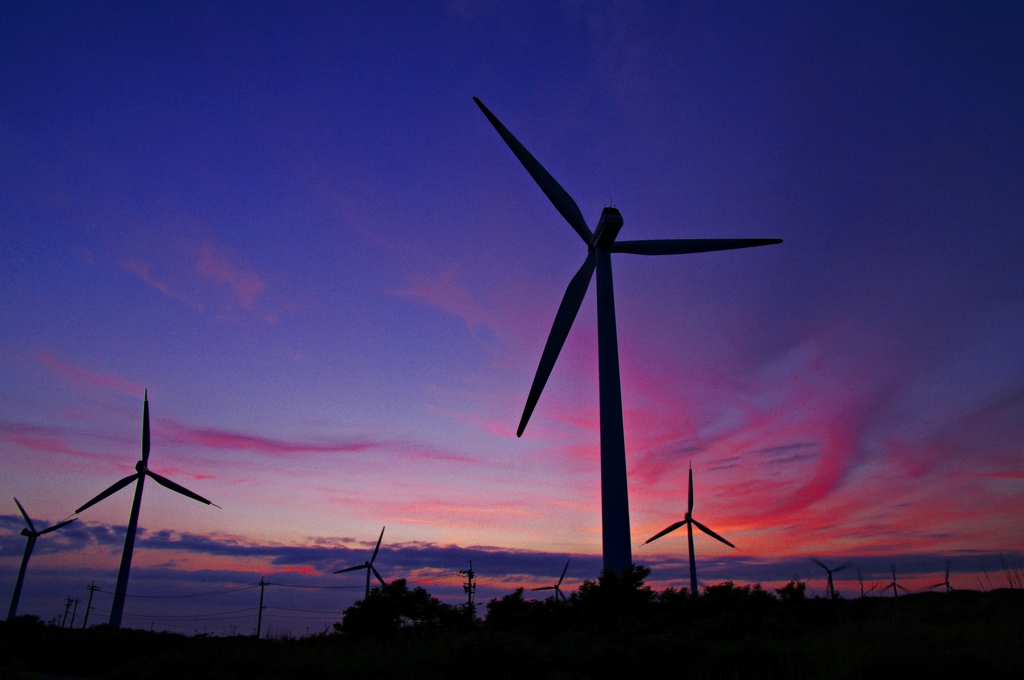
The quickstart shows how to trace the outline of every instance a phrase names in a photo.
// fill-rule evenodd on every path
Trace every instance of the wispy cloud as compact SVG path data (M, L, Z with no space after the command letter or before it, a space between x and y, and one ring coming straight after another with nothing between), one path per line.
M241 257L228 252L208 238L199 237L185 240L163 250L156 258L156 264L137 258L123 259L119 265L171 300L202 313L213 310L230 319L236 319L239 310L272 323L276 321L276 315L258 309L268 287L264 277Z
M409 277L409 287L403 290L395 291L393 295L413 297L431 306L463 319L469 328L478 325L491 326L490 315L476 303L467 288L458 279L457 270L453 265L435 274L416 273Z
M215 283L226 286L231 290L238 303L245 309L249 311L253 309L257 296L267 287L261 276L250 269L230 261L213 243L209 242L201 246L198 253L196 267L200 274Z
M80 385L86 384L111 388L136 397L144 393L142 387L119 376L91 373L58 360L46 351L38 353L39 361L73 383Z
M202 313L205 307L182 292L174 288L167 282L158 278L152 273L149 265L137 260L126 260L119 263L123 268L139 277L142 281L159 291L168 298L185 306L196 310Z

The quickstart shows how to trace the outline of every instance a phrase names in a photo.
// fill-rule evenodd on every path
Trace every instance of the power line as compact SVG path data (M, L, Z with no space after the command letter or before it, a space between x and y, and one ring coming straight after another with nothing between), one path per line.
M208 592L183 595L132 595L126 594L126 597L140 598L145 599L176 599L202 597L237 592L254 588L259 587L259 583L234 588ZM98 592L113 595L114 593L97 588Z
M243 609L218 612L213 612L205 614L176 615L130 614L123 614L127 617L146 619L189 619L212 618L220 617L235 614L246 613L256 611L256 606Z
M313 589L361 589L363 586L329 586L307 585L286 584L267 582L266 585L271 586L296 588Z
M284 611L290 611L311 613L332 614L344 614L344 611L336 611L314 610L300 609L294 608L290 608L267 606L266 609L270 609Z

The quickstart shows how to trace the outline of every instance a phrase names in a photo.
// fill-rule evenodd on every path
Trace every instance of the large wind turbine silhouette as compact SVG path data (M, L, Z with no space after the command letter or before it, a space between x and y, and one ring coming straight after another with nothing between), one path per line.
M383 527L375 548L370 559L362 564L340 570L333 572L336 574L354 571L361 569L366 569L366 581L365 598L368 598L370 593L370 577L371 571L383 587L386 583L377 571L373 565L381 544L385 527Z
M144 396L141 460L135 466L136 472L120 480L77 509L76 514L81 512L136 481L135 494L131 511L110 614L109 625L120 628L121 623L142 497L145 478L149 476L160 485L205 504L220 507L203 497L148 469L148 462L150 450L150 434L148 400L148 389Z
M597 289L603 555L603 567L619 571L632 564L628 504L627 479L611 261L612 252L645 255L674 255L742 248L780 243L782 239L687 239L615 241L624 220L615 207L605 207L593 232L589 228L576 202L487 108L474 96L475 102L511 150L555 207L587 245L587 257L570 282L557 312L529 393L517 433L521 437L582 304L595 268L597 272Z
M829 599L835 599L835 594L833 578L833 574L847 568L852 565L852 562L847 562L836 568L830 569L822 562L811 556L811 560L827 572L827 595Z
M689 561L691 586L690 591L692 596L696 596L698 592L693 535L693 525L713 538L735 549L733 544L696 520L692 516L694 501L692 466L689 471L688 509L684 520L675 523L645 541L645 545L661 537L674 531L683 525L687 526L689 552Z
M39 536L52 532L76 520L77 518L66 520L37 532L32 521L18 500L14 498L27 526L20 533L28 538L25 550L17 578L7 618L9 620L14 618L17 614L17 610L27 566L36 541Z
M562 601L567 599L560 587L564 579L570 561L568 559L559 579L555 585L533 588L532 591L553 590L555 594L554 596L556 600L560 598Z

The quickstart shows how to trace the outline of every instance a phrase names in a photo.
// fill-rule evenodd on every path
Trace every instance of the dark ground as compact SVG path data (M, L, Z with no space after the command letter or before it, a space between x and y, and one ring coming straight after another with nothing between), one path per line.
M81 631L44 626L31 616L0 623L0 678L92 677L115 678L421 678L698 678L928 678L1024 678L1024 590L934 593L852 600L788 599L725 584L695 600L674 592L614 602L574 595L570 603L530 603L514 593L488 608L488 620L379 632L349 632L292 640L259 640L249 637L192 637L100 626Z

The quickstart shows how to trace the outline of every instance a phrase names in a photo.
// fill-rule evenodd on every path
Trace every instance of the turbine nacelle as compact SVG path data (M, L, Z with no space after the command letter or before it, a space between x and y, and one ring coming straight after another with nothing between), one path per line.
M608 206L603 209L602 213L589 245L591 249L600 247L605 248L611 247L624 223L621 214L616 208Z

